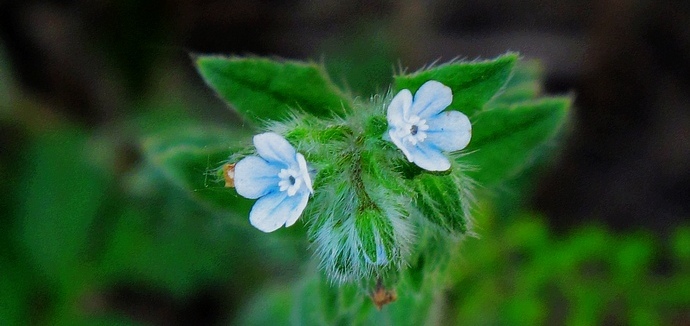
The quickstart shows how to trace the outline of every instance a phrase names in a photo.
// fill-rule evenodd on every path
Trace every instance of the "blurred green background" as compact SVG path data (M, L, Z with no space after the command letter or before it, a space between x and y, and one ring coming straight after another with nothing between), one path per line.
M247 140L248 130L197 76L189 56L197 53L273 56L323 62L337 84L363 97L387 89L392 73L407 67L410 72L436 60L492 58L511 49L542 63L545 93L575 95L574 122L556 157L512 182L533 191L519 191L509 183L482 192L476 222L478 236L462 243L462 260L453 267L454 287L446 291L443 322L462 324L688 324L690 313L690 93L690 3L681 1L366 1L181 1L0 0L0 178L5 186L0 203L0 324L127 324L164 325L254 323L265 288L287 289L313 268L304 229L298 226L266 236L246 223L250 201L233 209L202 204L195 197L198 192L222 191L205 172L223 158L204 153L203 144L224 141L229 148ZM188 140L203 149L188 155L208 155L207 165L187 167L199 173L191 192L168 167L176 162L160 140L173 136Z

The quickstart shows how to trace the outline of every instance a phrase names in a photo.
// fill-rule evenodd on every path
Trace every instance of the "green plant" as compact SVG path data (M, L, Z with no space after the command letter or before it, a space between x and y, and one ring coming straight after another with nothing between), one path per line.
M235 178L238 194L258 200L250 215L253 225L266 232L272 232L284 224L291 226L295 219L272 221L275 217L265 215L268 198L276 203L275 211L291 206L291 216L299 216L306 205L303 218L310 242L314 245L320 268L332 283L355 283L366 293L394 287L405 280L407 273L422 268L416 260L422 260L433 269L443 269L442 259L463 236L473 234L471 213L476 189L494 186L514 177L534 164L553 141L567 120L570 101L567 97L540 98L529 66L522 66L514 73L518 55L510 53L491 61L453 62L427 68L414 73L397 75L389 92L363 100L341 90L331 83L321 67L314 64L253 58L202 56L195 58L201 75L255 130L271 132L254 138L258 155L248 146L229 157L228 162L237 165L228 177ZM269 148L285 155L304 155L312 176L287 179L288 171L298 171L298 167L279 169L290 164L270 158ZM294 198L270 187L302 180L313 181L313 197L305 204L310 191ZM232 202L233 190L228 189L228 203ZM274 175L277 181L264 185ZM250 188L261 183L261 189Z

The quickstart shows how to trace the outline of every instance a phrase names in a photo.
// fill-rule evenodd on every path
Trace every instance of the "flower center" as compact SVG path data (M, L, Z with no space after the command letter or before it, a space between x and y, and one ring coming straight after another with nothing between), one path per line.
M294 169L290 168L288 169L282 169L278 175L279 178L281 179L278 184L280 191L287 191L288 196L293 196L300 189L303 182L300 172Z
M423 142L427 138L427 134L425 131L429 129L429 127L426 123L426 120L420 118L419 116L414 115L404 120L404 128L400 130L400 136L402 140L407 142L414 146L418 143Z

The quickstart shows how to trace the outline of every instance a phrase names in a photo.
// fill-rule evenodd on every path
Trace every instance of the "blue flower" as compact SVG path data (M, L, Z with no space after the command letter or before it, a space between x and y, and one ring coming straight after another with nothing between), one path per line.
M392 100L388 107L387 118L389 126L388 137L405 155L409 161L428 171L444 171L450 169L450 161L442 152L450 152L460 150L467 146L471 137L471 123L466 115L457 111L449 111L443 112L452 102L452 90L448 87L439 82L431 80L421 86L413 97L408 89L401 90Z
M305 208L309 197L313 192L312 183L304 156L296 151L283 137L275 133L265 133L254 136L253 141L259 156L249 156L244 158L237 163L234 170L234 181L236 190L241 196L251 199L258 199L250 211L250 223L263 232L272 232L284 225L288 227L295 223Z

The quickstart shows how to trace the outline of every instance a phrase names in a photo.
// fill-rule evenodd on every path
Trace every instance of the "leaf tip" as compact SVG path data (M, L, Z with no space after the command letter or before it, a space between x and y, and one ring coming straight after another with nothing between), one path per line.
M504 54L500 56L493 60L494 62L502 64L508 67L511 72L512 73L517 63L521 58L520 54L517 52L512 52L512 51Z

